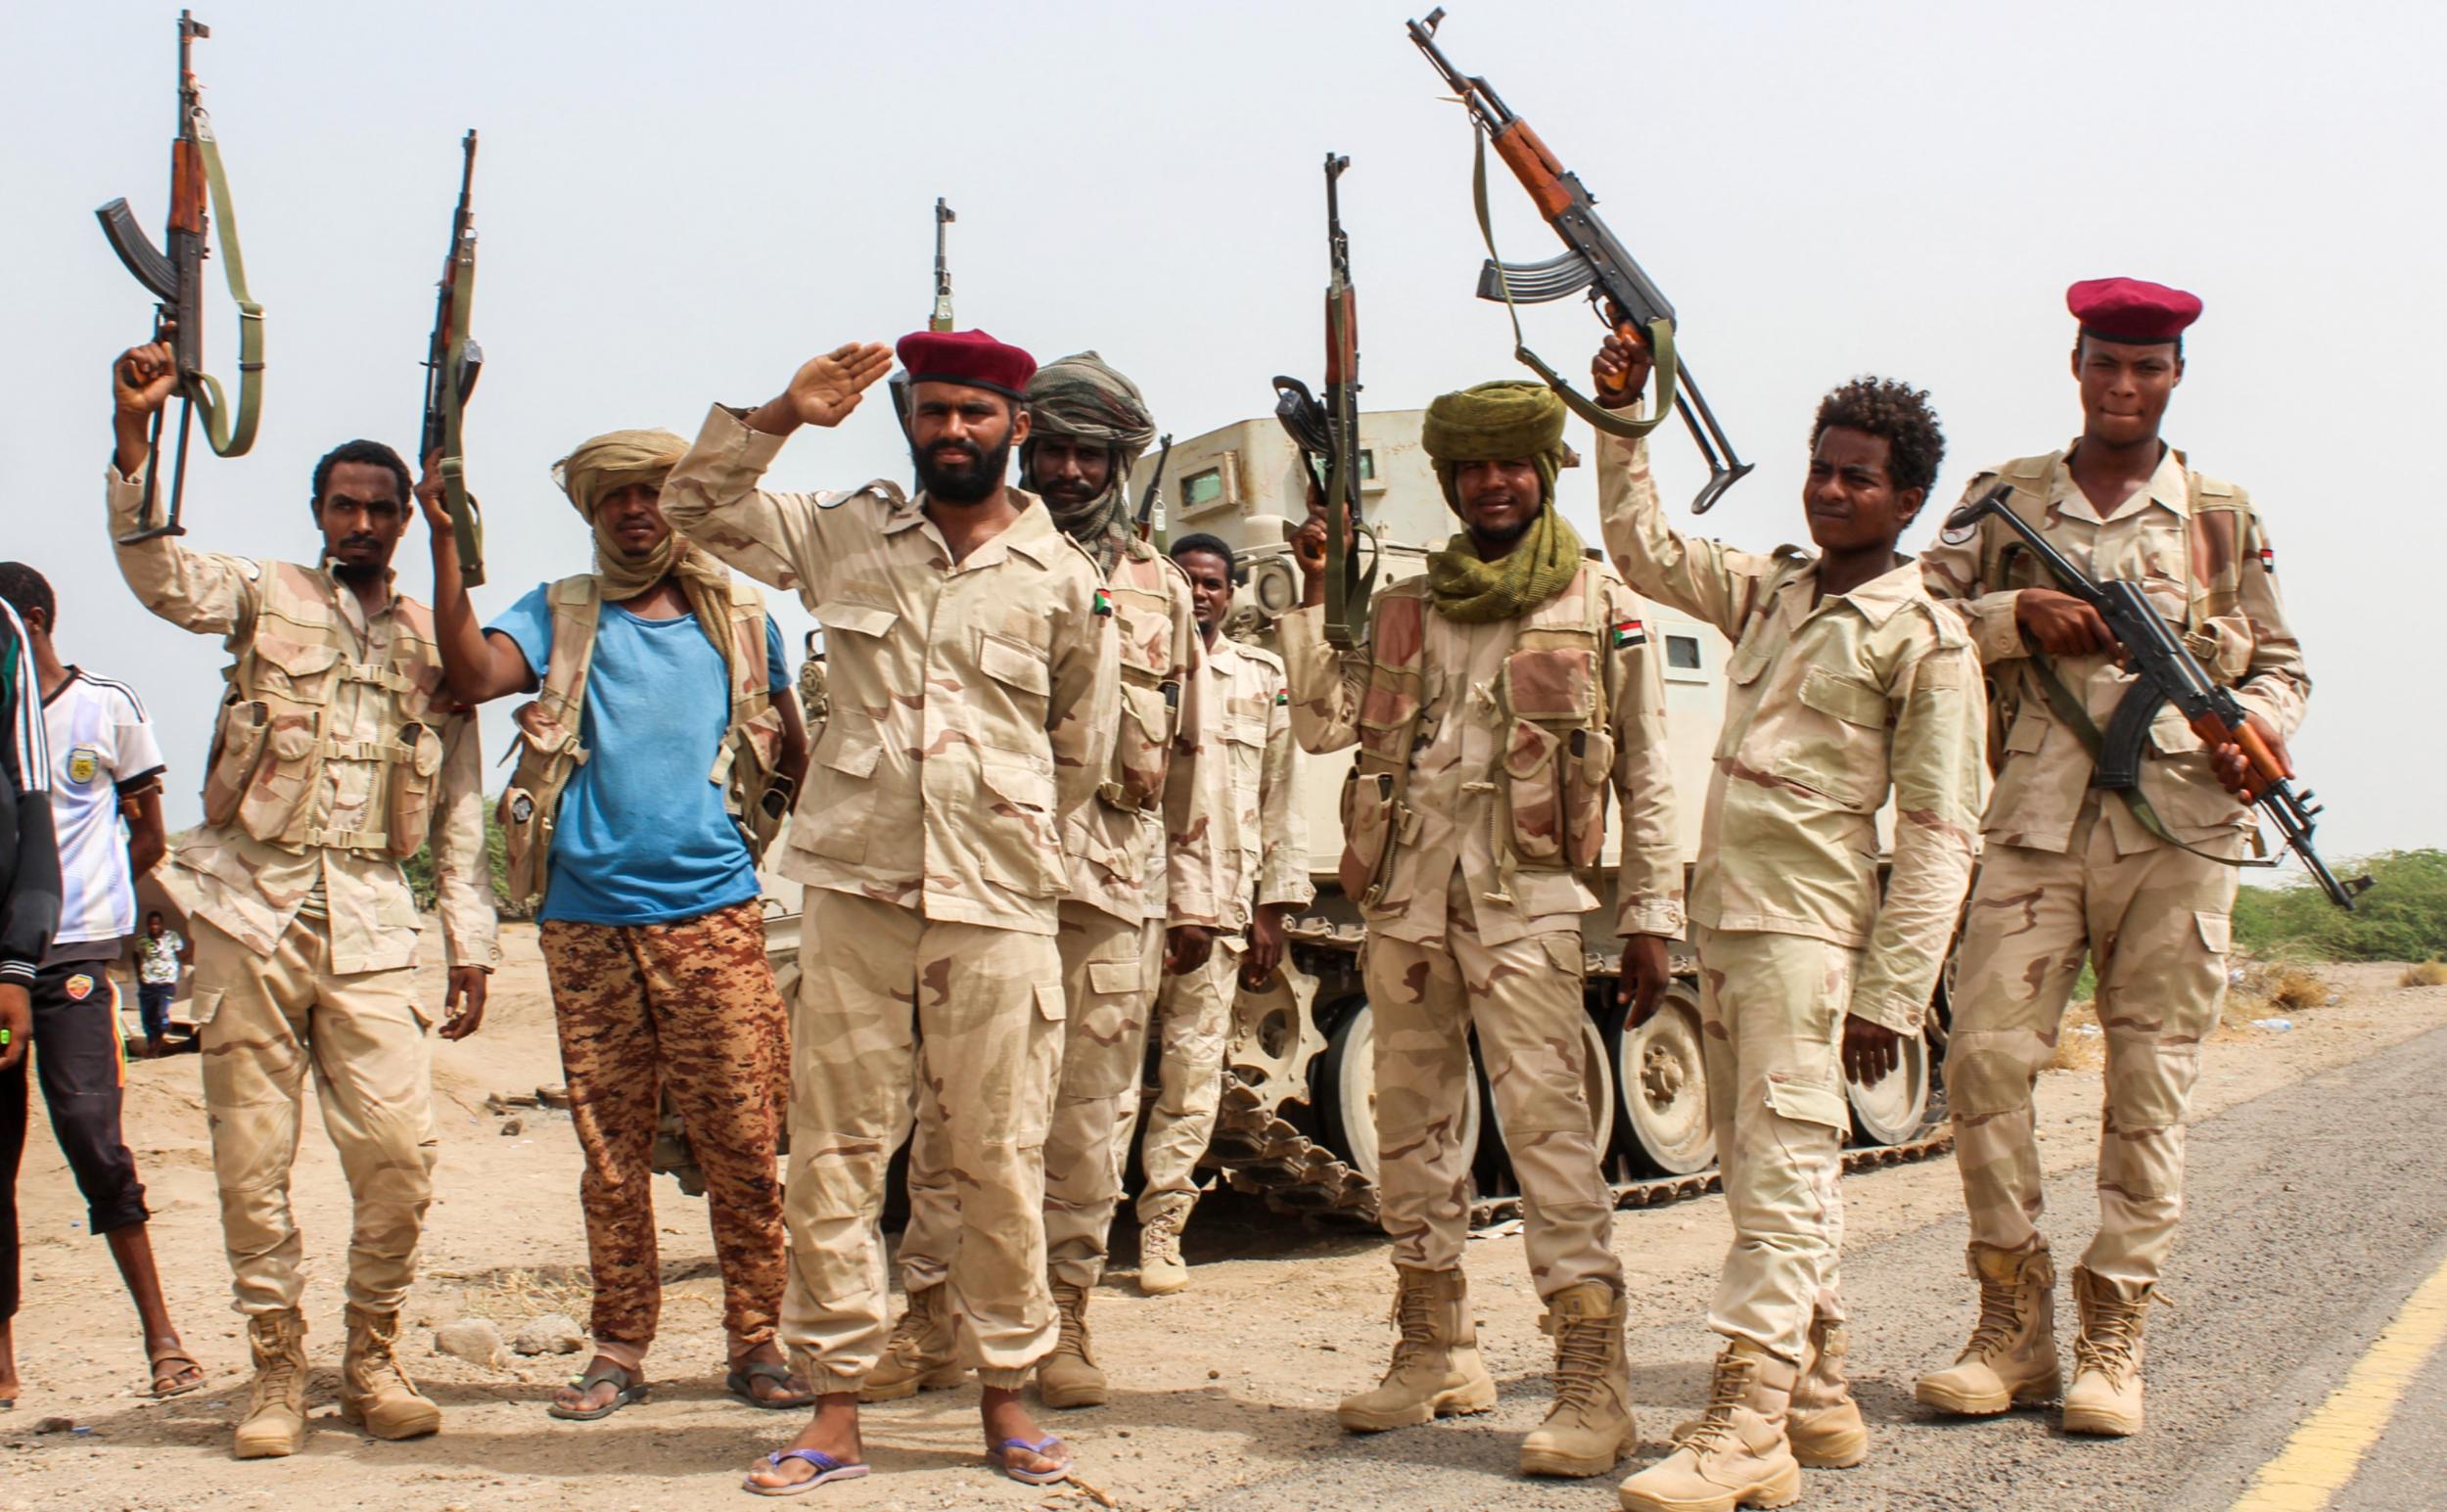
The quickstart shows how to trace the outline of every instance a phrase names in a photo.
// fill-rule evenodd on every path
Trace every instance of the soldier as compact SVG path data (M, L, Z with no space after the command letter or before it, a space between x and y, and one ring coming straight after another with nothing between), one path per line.
M761 491L757 483L786 436L803 425L837 426L891 365L890 349L854 343L805 363L779 397L746 413L717 406L663 489L669 525L745 573L801 595L826 628L831 710L779 870L806 885L806 933L824 947L807 952L793 1025L792 1161L784 1189L792 1266L781 1330L820 1397L809 1427L753 1470L746 1489L776 1495L864 1474L857 1391L885 1345L887 1286L880 1221L887 1160L908 1127L916 1040L926 1045L917 1120L938 1126L955 1180L959 1232L948 1257L947 1301L981 1376L989 1457L1014 1479L1040 1485L1068 1475L1069 1450L1033 1425L1017 1392L1056 1337L1042 1239L1043 1144L1052 1113L1066 1009L1055 909L1067 887L1061 837L1096 796L1117 712L1111 617L1095 563L1003 478L1010 450L1030 434L1023 398L1034 359L981 332L911 334L898 349L911 376L909 433L922 491L912 502L885 480L834 496Z
M1916 1398L1944 1412L1984 1416L2057 1397L2061 1380L2054 1334L2054 1263L2039 1228L2042 1193L2030 1098L2086 955L2097 970L2096 1004L2106 1055L2097 1233L2072 1276L2080 1323L2072 1387L2062 1392L2062 1427L2069 1432L2128 1436L2143 1426L2143 1324L2180 1214L2186 1113L2204 1036L2215 1025L2225 985L2231 912L2252 811L2239 800L2248 758L2232 743L2206 749L2171 708L2151 727L2140 787L2111 797L2090 787L2100 728L2130 682L2102 619L2056 589L2001 525L1948 529L1922 559L1931 590L1963 614L1994 687L2003 761L1984 822L1985 853L1960 943L1947 1078L1971 1234L1967 1260L1981 1299L1977 1326L1956 1364L1920 1379ZM2083 433L2068 450L2008 462L1973 479L1966 500L2010 483L2010 507L2093 577L2139 579L2210 675L2232 687L2279 757L2304 713L2311 684L2278 594L2273 549L2244 489L2195 472L2160 438L2162 416L2184 370L2181 335L2202 309L2195 296L2133 279L2077 282L2066 298L2078 325L2071 362L2084 413Z
M1738 1504L1782 1505L1800 1494L1800 1466L1856 1466L1867 1454L1867 1431L1844 1376L1846 1334L1839 1286L1841 1143L1849 1124L1845 1077L1874 1084L1897 1066L1900 1039L1918 1033L1967 889L1984 766L1984 693L1967 634L1922 586L1918 564L1895 551L1936 478L1944 440L1924 394L1898 383L1861 378L1825 395L1814 421L1803 514L1819 555L1789 545L1765 556L1680 534L1664 522L1641 442L1602 434L1596 446L1601 517L1610 555L1639 593L1715 626L1734 647L1688 910L1698 956L1709 1106L1734 1236L1708 1323L1724 1340L1707 1411L1679 1436L1672 1455L1623 1483L1622 1505L1650 1512L1731 1512ZM1624 378L1621 405L1635 402L1649 373L1646 348L1609 338L1593 365L1599 379ZM1895 819L1889 875L1881 897L1876 816L1892 796Z
M1552 501L1566 410L1544 385L1499 381L1434 400L1421 438L1463 529L1428 558L1428 571L1376 595L1365 647L1339 653L1322 639L1325 520L1314 516L1298 538L1306 606L1279 621L1295 738L1312 754L1362 745L1345 789L1342 884L1368 923L1363 975L1374 1013L1383 1223L1394 1244L1400 1339L1381 1386L1343 1399L1337 1416L1347 1431L1371 1432L1494 1407L1498 1392L1479 1356L1462 1269L1472 1151L1458 1140L1474 1028L1525 1201L1527 1258L1555 1346L1555 1404L1520 1448L1523 1474L1603 1475L1633 1445L1622 1271L1609 1247L1612 1210L1585 1092L1583 915L1600 901L1579 873L1601 862L1609 787L1620 793L1625 817L1615 932L1625 938L1623 969L1644 1008L1669 985L1667 940L1682 930L1681 880L1659 662L1642 628L1640 604L1607 566L1590 560Z
M1197 699L1206 718L1194 766L1210 827L1205 835L1173 837L1184 852L1195 844L1210 862L1221 928L1213 954L1202 968L1166 975L1154 1010L1160 1041L1159 1093L1147 1116L1141 1155L1144 1183L1136 1209L1141 1227L1139 1288L1148 1297L1179 1292L1189 1283L1178 1241L1199 1195L1195 1166L1212 1138L1222 1091L1224 1060L1238 983L1266 983L1283 958L1286 919L1312 901L1305 830L1297 805L1288 691L1279 657L1221 634L1239 575L1231 547L1213 534L1191 534L1172 543L1169 554L1187 578L1205 654ZM1116 1149L1127 1152L1139 1099L1128 1094Z
M341 1403L344 1416L383 1439L435 1433L442 1414L408 1379L393 1353L439 1148L431 1112L431 1009L416 996L417 909L399 861L430 846L445 945L447 985L440 1034L455 1041L478 1030L497 950L486 872L477 726L446 691L429 609L394 592L390 562L410 521L410 479L397 454L377 442L348 441L316 466L310 505L323 547L319 567L193 552L162 537L116 547L118 567L140 603L176 626L222 637L237 655L208 757L202 823L172 843L162 884L195 923L194 1007L237 1310L247 1315L256 1375L235 1442L238 1458L290 1455L303 1446L306 1371L300 1242L288 1198L308 1069L354 1198ZM149 421L178 381L167 344L127 350L114 365L115 455L107 492L114 538L133 532L143 507Z
M1084 1313L1104 1267L1128 1144L1123 1104L1134 1106L1142 1077L1149 1012L1161 970L1197 970L1210 953L1217 911L1206 856L1210 820L1181 745L1196 732L1191 714L1200 644L1187 579L1133 530L1128 489L1130 466L1156 435L1138 388L1090 350L1039 368L1026 387L1031 429L1019 448L1023 484L1041 498L1052 521L1097 562L1116 629L1122 717L1093 802L1081 808L1064 837L1069 894L1060 903L1058 943L1069 1005L1059 1095L1044 1149L1045 1241L1059 1341L1038 1367L1039 1394L1048 1407L1102 1405L1109 1387L1093 1357ZM910 1148L910 1215L900 1249L908 1303L883 1359L866 1382L864 1400L892 1399L960 1379L944 1282L957 1238L951 1176L938 1129L922 1125Z
M660 485L688 443L669 431L630 430L593 436L554 466L554 477L593 532L593 571L533 587L487 629L478 628L438 481L418 493L431 529L439 649L453 693L471 705L541 690L516 716L519 758L500 802L512 896L542 901L538 916L574 1125L585 1160L579 1187L592 1278L593 1360L547 1407L555 1418L595 1421L647 1395L644 1355L656 1333L662 1291L649 1156L664 1096L678 1109L704 1180L723 1290L729 1392L753 1405L779 1409L813 1403L775 1341L786 1271L776 1147L786 1092L787 1018L768 961L750 824L762 833L767 790L784 805L805 768L807 749L778 631L759 592L669 527L658 508ZM729 791L739 792L744 820L725 807Z

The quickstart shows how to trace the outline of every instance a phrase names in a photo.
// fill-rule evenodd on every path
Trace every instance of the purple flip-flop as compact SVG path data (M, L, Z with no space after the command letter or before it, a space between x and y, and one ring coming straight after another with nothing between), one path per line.
M1009 1478L1020 1483L1035 1486L1050 1485L1070 1480L1074 1466L1073 1458L1066 1452L1062 1453L1054 1468L1040 1471L1023 1470L1010 1463L1009 1451L1019 1449L1039 1457L1055 1458L1054 1451L1065 1448L1058 1436L1048 1435L1034 1443L1018 1438L1007 1439L988 1450L987 1457Z
M761 1485L752 1479L743 1481L743 1489L752 1493L763 1496L784 1496L800 1494L834 1482L864 1477L870 1472L865 1462L845 1462L820 1450L793 1448L766 1455L766 1464L777 1468L787 1459L803 1460L817 1473L807 1480L779 1486Z

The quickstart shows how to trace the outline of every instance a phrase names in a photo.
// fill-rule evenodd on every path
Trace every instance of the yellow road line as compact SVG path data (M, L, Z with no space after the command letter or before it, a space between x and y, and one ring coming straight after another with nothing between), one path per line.
M2352 1479L2366 1453L2383 1433L2407 1388L2447 1334L2447 1264L2442 1264L2416 1292L2323 1404L2299 1425L2280 1453L2261 1467L2232 1512L2319 1512Z

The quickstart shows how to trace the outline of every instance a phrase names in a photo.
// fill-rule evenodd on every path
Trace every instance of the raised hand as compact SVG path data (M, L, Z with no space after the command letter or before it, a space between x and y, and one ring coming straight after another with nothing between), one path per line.
M1608 408L1628 407L1639 401L1653 369L1653 355L1645 342L1628 342L1618 335L1609 334L1591 364L1599 404ZM1609 381L1623 381L1623 389L1618 392L1608 389Z
M147 417L162 409L177 389L177 375L172 347L167 341L159 341L125 349L113 363L113 390L115 414Z
M888 373L893 361L892 349L879 343L847 343L803 364L780 395L760 410L749 422L758 429L781 434L804 424L827 428L836 427L859 405L864 391Z

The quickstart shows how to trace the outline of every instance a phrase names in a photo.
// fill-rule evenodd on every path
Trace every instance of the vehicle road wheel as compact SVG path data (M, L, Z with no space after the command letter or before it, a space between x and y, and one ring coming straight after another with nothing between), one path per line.
M1868 1086L1847 1077L1847 1091L1856 1131L1855 1142L1864 1145L1894 1145L1916 1137L1928 1123L1931 1083L1931 1058L1926 1037L1917 1034L1902 1042L1900 1066L1875 1083Z
M1323 1140L1334 1153L1373 1182L1381 1184L1381 1161L1375 1117L1376 1093L1373 1011L1363 1000L1338 1019L1317 1061L1313 1087ZM1464 1149L1474 1151L1479 1147L1482 1105L1475 1065L1463 1078L1465 1097L1459 1140Z
M1706 1168L1716 1158L1712 1125L1709 1121L1698 1005L1693 987L1678 980L1647 1024L1630 1029L1628 1005L1610 1004L1602 1027L1615 1087L1614 1145L1639 1168L1668 1175L1691 1174Z

